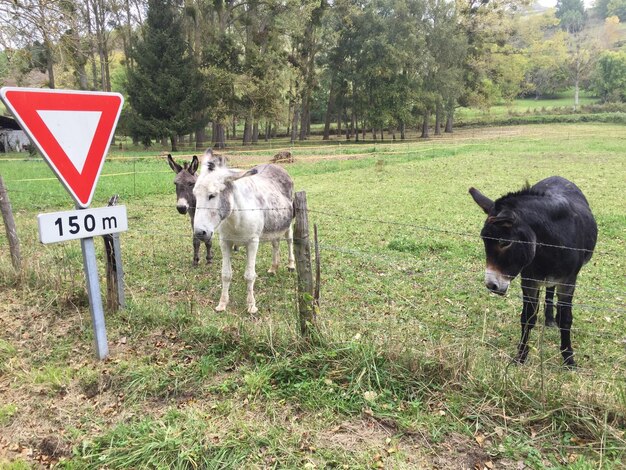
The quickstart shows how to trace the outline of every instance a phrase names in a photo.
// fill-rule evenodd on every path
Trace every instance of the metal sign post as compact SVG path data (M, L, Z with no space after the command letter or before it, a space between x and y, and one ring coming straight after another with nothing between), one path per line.
M96 354L100 360L105 359L109 353L105 323L103 306L101 296L98 272L96 261L94 238L90 237L81 239L81 245L84 270L86 278L86 285L94 334Z

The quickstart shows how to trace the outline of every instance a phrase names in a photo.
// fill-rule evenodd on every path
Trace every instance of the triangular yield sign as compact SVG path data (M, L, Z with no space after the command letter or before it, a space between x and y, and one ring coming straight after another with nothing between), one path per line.
M80 207L89 207L122 107L123 97L118 93L93 92L5 87L0 90L2 99L42 154L49 165Z

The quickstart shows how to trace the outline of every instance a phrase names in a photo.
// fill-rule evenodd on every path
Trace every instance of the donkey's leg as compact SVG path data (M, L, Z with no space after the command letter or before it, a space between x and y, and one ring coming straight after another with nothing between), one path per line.
M272 264L268 271L268 273L272 274L276 274L279 266L280 258L279 243L280 239L274 239L271 241L272 245Z
M197 267L199 263L199 252L201 240L194 235L193 236L193 264L192 262L193 267Z
M254 239L247 244L247 264L244 277L247 282L247 309L248 313L253 314L257 312L258 310L256 306L254 294L254 285L256 278L255 264L259 241L258 239Z
M295 264L295 259L293 245L293 227L291 224L285 235L288 248L288 271L294 271L296 267Z
M545 326L552 327L558 326L555 321L553 313L554 305L554 300L555 286L551 287L546 287L545 304L544 310L545 318Z
M558 300L556 306L556 318L560 332L561 339L560 350L566 367L575 367L574 354L571 343L571 327L573 319L572 310L572 304L576 281L575 277L572 281L568 281L567 284L562 284L558 286L557 291Z
M194 231L194 218L195 212L189 211L193 237L192 241L193 245L193 264L192 262L193 267L197 267L199 262L199 251L201 240L195 236Z
M206 242L205 241L206 252L207 250L206 260L207 264L212 264L213 259L212 246L212 241L210 240Z
M231 255L231 250L232 242L220 238L220 246L222 253L222 290L220 300L218 306L216 307L216 311L224 311L229 303L229 288L232 278Z
M536 283L522 279L523 306L521 316L521 328L522 332L517 354L515 361L519 363L525 363L529 351L528 342L530 332L536 323L539 292L539 287Z

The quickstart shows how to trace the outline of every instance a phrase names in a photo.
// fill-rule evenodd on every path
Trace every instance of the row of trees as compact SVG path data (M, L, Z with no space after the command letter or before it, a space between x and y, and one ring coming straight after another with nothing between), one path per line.
M603 99L626 99L623 81L626 53L618 51L600 53L617 41L621 0L609 0L603 14L617 14L592 25L581 0L559 0L556 10L533 14L524 0L314 0L0 0L1 38L5 50L0 56L0 76L15 78L19 84L33 67L47 74L48 86L122 91L128 99L119 128L147 145L154 139L169 139L174 151L180 136L194 134L198 146L205 146L207 125L211 123L213 143L222 147L228 137L235 138L242 123L244 145L274 135L279 124L286 125L292 140L308 138L312 122L324 123L324 139L329 138L332 129L356 140L365 138L365 129L379 139L390 133L404 139L406 127L419 127L427 137L434 121L434 133L452 130L454 110L460 105L487 108L502 100L510 102L519 95L543 96L573 86L577 91L592 84ZM594 70L600 79L592 80Z

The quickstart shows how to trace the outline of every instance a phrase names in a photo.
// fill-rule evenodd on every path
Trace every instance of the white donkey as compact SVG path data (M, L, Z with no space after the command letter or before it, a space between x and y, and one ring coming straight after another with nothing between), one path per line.
M292 229L293 211L293 181L283 168L272 164L261 165L246 171L230 169L216 162L210 150L205 153L202 161L200 174L193 190L196 200L196 211L194 223L194 233L197 238L206 241L210 240L214 232L218 232L222 256L222 293L216 311L225 311L229 301L229 289L232 278L231 257L231 248L234 244L247 246L247 264L244 276L247 282L247 309L249 313L256 313L257 309L253 290L256 277L255 266L259 240L271 240L273 250L272 265L268 272L273 273L277 272L279 261L279 239L286 237L289 251L288 270L295 270Z

